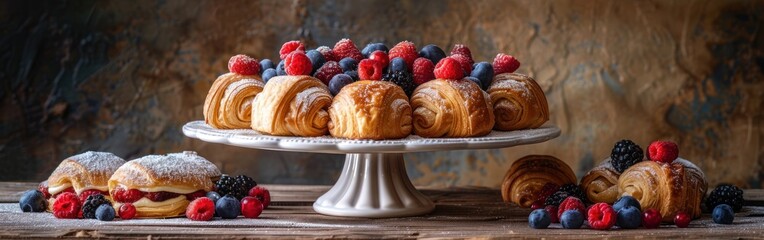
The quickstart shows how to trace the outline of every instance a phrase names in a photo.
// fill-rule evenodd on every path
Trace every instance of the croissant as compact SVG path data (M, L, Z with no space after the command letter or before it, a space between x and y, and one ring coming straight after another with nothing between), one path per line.
M613 204L617 199L619 195L618 192L618 179L620 175L613 167L610 162L610 158L608 158L598 166L590 170L581 180L580 185L589 200L596 203L603 202L610 204Z
M457 80L435 79L422 84L415 89L411 98L411 103L413 110L413 119L414 133L423 137L471 137L487 135L491 130L494 124L493 110L489 95L480 89L478 85L471 81L466 79Z
M232 73L227 73L218 77L212 85L205 100L204 108L203 112L206 123L215 128L224 129L241 129L250 127L251 117L251 108L252 100L256 95L262 91L264 84L258 75L249 76Z
M329 114L327 110L332 102L332 97L327 87L319 80L310 76L279 76L271 78L260 93L254 99L252 107L252 129L266 134L284 136L302 136L309 137L326 135L328 131Z
M501 186L502 197L505 202L512 202L522 207L530 207L534 201L538 200L542 190L545 185L550 183L559 186L567 184L573 184L577 181L573 170L564 162L552 156L544 155L528 155L514 162L506 173Z
M663 222L672 222L677 212L682 211L696 218L700 217L701 213L700 206L708 185L703 172L695 165L686 160L679 158L671 163L665 164L652 161L643 161L632 166L622 173L618 182L618 190L621 195L629 195L635 198L640 202L642 209L652 208L658 210L663 218Z
M408 136L412 130L412 111L407 97L402 88L393 83L385 81L375 81L363 80L347 85L335 96L328 111L331 120L328 124L329 131L332 136L355 139L381 139L402 138Z
M550 119L547 100L541 88L534 79L528 76L516 73L504 73L495 76L488 90L493 106L495 118L495 124L494 129L506 131L513 130L533 128L537 128Z

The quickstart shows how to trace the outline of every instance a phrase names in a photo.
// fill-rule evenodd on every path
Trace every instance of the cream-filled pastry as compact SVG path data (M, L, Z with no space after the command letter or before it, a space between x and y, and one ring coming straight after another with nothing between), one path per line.
M123 159L111 153L105 152L97 152L89 151L84 153L69 157L61 162L41 188L48 196L49 207L53 205L57 196L62 193L67 192L75 193L84 200L90 195L98 193L102 194L108 198L108 187L107 183L110 177L119 167L125 163Z

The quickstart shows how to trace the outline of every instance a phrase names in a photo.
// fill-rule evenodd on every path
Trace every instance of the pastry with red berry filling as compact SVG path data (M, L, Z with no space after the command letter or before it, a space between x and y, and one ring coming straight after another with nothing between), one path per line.
M182 153L176 153L165 155L150 155L127 162L112 175L108 182L109 192L114 202L114 208L119 209L124 203L130 203L135 207L135 218L165 218L183 216L189 203L197 198L206 196L207 191L212 191L215 181L222 175L217 167L206 159L193 152L187 151Z
M213 83L205 100L204 108L203 112L206 123L215 128L222 129L245 129L249 127L251 122L252 100L256 95L262 91L264 83L260 75L260 63L255 59L245 55L235 55L229 60L228 67L230 72L219 76Z
M47 187L44 182L40 187L40 189L48 199L49 211L54 206L55 200L58 195L66 192L74 193L81 199L87 199L87 196L95 194L102 194L108 197L108 187L107 183L111 175L121 166L126 162L123 159L111 153L105 152L97 152L89 151L84 153L72 156L62 161L47 180Z

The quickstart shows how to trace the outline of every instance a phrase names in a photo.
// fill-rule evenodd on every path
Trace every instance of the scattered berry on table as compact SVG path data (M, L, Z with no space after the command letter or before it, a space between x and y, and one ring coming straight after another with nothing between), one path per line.
M246 55L241 54L233 56L229 59L228 66L229 71L233 73L244 75L255 75L260 73L260 66L259 62L255 59Z
M127 220L135 218L136 214L136 210L135 206L131 203L126 203L122 205L121 205L118 213L120 218L124 220Z
M613 209L617 212L621 209L627 206L632 206L638 208L636 209L641 209L641 205L638 200L631 196L625 195L620 197L619 197L613 205Z
M20 199L19 204L20 207L23 212L45 212L47 205L47 200L42 192L38 190L28 190L23 193Z
M464 72L462 68L458 62L452 58L447 57L442 59L435 66L434 74L436 78L442 79L459 80L464 77Z
M264 206L262 202L256 198L251 196L246 196L248 197L243 198L241 202L241 213L244 217L249 218L257 218L262 212L264 208Z
M713 209L712 214L712 218L715 223L720 224L732 224L734 219L734 213L732 207L726 204L719 204Z
M244 175L238 175L236 178L236 184L241 188L239 189L244 190L241 193L242 197L247 195L248 191L253 187L257 186L257 183L251 177Z
M573 210L581 212L582 214L586 211L586 207L582 201L578 198L573 196L569 196L560 204L558 208L557 217L561 219L561 215L566 211Z
M528 218L528 221L529 227L536 229L544 229L548 227L551 223L551 221L550 214L546 211L542 209L538 209L531 212Z
M328 85L330 80L336 75L344 72L338 63L334 61L328 61L322 66L317 70L314 76L315 77L320 80L326 85Z
M211 192L207 192L206 197L215 202L221 197L219 193L214 191L209 191Z
M312 66L312 70L311 74L315 74L317 70L321 67L327 62L321 53L315 50L309 50L306 54L306 55L310 60Z
M387 68L389 64L389 59L388 55L384 52L380 50L376 50L378 51L373 52L368 58L376 61L380 63L380 65L381 63L383 68Z
M53 213L56 218L66 218L73 219L78 218L81 210L81 202L78 197L75 193L65 192L57 196L55 202L53 206Z
M642 214L642 226L649 229L656 228L660 226L662 219L660 212L655 209L650 208L652 209L646 209Z
M309 75L312 71L312 65L309 59L305 53L298 51L296 51L289 54L284 60L285 64L285 70L288 75L296 76L299 75Z
M249 196L255 197L256 198L261 201L262 205L263 204L264 208L266 208L270 205L271 201L271 196L269 190L266 188L261 186L257 186L249 190Z
M629 205L621 208L617 213L617 225L622 228L627 229L634 229L639 228L642 224L642 218L643 216L639 208Z
M567 210L561 214L560 221L561 225L566 229L579 229L583 225L584 219L583 215L581 212L574 210Z
M357 70L358 66L358 61L352 58L348 57L340 60L339 63L340 67L344 70L342 71L353 71Z
M648 147L648 159L658 162L666 163L670 163L674 161L674 160L678 158L678 147L676 143L669 141L653 141Z
M404 59L399 57L394 58L390 57L390 63L388 68L388 72L397 71L408 71L409 68L408 68Z
M186 217L192 220L197 221L206 221L211 220L214 216L216 212L217 208L216 204L210 199L206 197L202 197L204 198L199 198L193 201L188 205L185 213ZM230 197L234 202L237 199Z
M482 62L475 64L474 68L470 74L470 76L474 77L480 80L481 84L481 88L485 91L489 88L493 80L494 75L493 68L490 63L486 62Z
M515 57L501 53L499 53L494 59L493 64L494 74L496 75L504 73L512 73L516 71L519 67L520 63Z
M304 52L305 52L305 48L304 44L299 41L294 40L296 41L289 41L284 43L279 51L280 59L284 59L291 53L295 51Z
M90 189L92 190L86 190L82 192L78 195L78 197L82 202L83 206L84 205L86 201L90 196L95 195L102 195L104 194L100 191L98 190L94 190ZM96 205L95 207L97 207Z
M688 214L684 212L678 212L675 217L674 219L674 223L677 227L681 228L685 228L688 227L692 219L692 217Z
M350 57L358 61L364 58L360 51L350 39L343 39L337 42L332 50L334 55L338 58L341 59L346 57Z
M244 197L247 190L244 190L237 182L235 178L228 175L223 175L216 183L216 192L223 196L230 195L237 198Z
M260 64L260 70L261 74L264 73L265 70L270 69L274 69L275 71L275 64L269 59L262 59L259 64Z
M329 82L328 87L332 95L337 95L343 87L353 82L355 82L354 81L351 76L350 76L346 74L338 74L334 76L333 76L331 80Z
M575 184L565 184L561 186L560 187L558 191L563 191L567 192L570 196L574 196L582 201L586 201L586 195L580 187L579 185Z
M469 58L460 54L450 55L449 57L457 61L460 65L463 71L465 76L469 76L471 74L472 70L472 63L471 63Z
M537 200L533 202L532 201L531 207L530 205L531 210L541 209L545 207L544 202L543 200Z
M459 54L468 57L470 66L471 65L474 64L474 59L473 61L472 55L470 50L466 45L460 44L455 44L450 53L450 55L454 55Z
M393 48L389 50L388 54L390 59L398 58L399 57L403 59L406 63L407 69L411 69L415 60L419 57L419 55L413 42L406 41L402 41L394 46Z
M386 54L389 50L387 46L382 43L369 43L363 48L361 52L364 57L367 58L375 51L379 50L385 52Z
M358 71L359 78L363 80L381 80L383 73L383 69L380 63L376 61L369 59L364 59L359 62Z
M423 57L428 59L432 62L435 63L440 61L441 59L446 57L445 53L441 48L436 45L432 44L423 47L419 52L419 57Z
M729 184L720 184L712 191L705 201L706 208L710 210L715 208L718 204L726 204L732 207L734 212L739 212L742 208L744 201L743 194L743 190L742 190L736 186Z
M545 201L545 205L550 205L559 206L566 198L570 196L570 194L569 193L564 191L559 190L548 197L547 197Z
M233 219L240 215L240 201L232 195L225 195L219 199L215 204L215 211L221 218L226 219Z
M264 82L266 83L272 78L278 75L275 69L266 69L263 73L261 77Z
M609 229L614 226L616 222L617 216L616 212L606 203L596 203L590 207L587 214L588 218L588 222L592 229L601 230L605 230Z
M420 85L428 81L435 79L434 72L435 67L432 61L426 58L421 57L416 59L413 65L413 69L412 71L414 79L414 83L417 85Z
M326 61L339 61L340 59L335 56L332 49L327 46L321 46L316 49L316 50L320 52L323 56Z
M96 195L92 195L88 196L82 206L83 218L90 219L95 219L96 217L96 211L101 205L106 204L110 206L111 204L105 197L104 195L100 194L94 194Z
M558 207L554 205L548 205L543 208L549 214L552 223L559 223L559 218L557 217Z
M546 183L539 191L537 200L546 201L547 198L556 192L559 191L560 187L559 185L552 183Z
M633 165L643 160L644 155L643 151L640 146L629 140L624 139L616 143L613 148L611 152L611 163L614 168L617 172L622 173L627 169Z
M277 66L276 68L276 72L278 76L282 76L287 75L286 71L285 70L285 61L283 60L281 60Z
M102 204L95 210L95 214L94 218L97 219L101 221L112 221L115 217L115 211L113 207L109 204Z
M413 78L412 74L407 71L397 71L395 72L390 72L385 74L382 78L383 81L388 81L392 82L401 87L407 96L411 96L416 86L414 85Z

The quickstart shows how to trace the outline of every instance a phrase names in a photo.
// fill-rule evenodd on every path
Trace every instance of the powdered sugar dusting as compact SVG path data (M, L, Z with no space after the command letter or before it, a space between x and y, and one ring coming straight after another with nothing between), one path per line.
M210 179L221 175L220 171L213 163L191 151L187 151L180 153L173 153L166 155L149 155L130 161L117 171L129 171L128 176L135 176L133 185L144 186L155 184L153 179L138 177L147 175L131 165L137 165L142 166L151 170L154 177L175 181L193 183L203 186L211 184Z
M69 160L74 161L86 167L90 171L109 172L113 172L126 162L125 160L111 153L107 152L99 152L90 151L67 158Z

